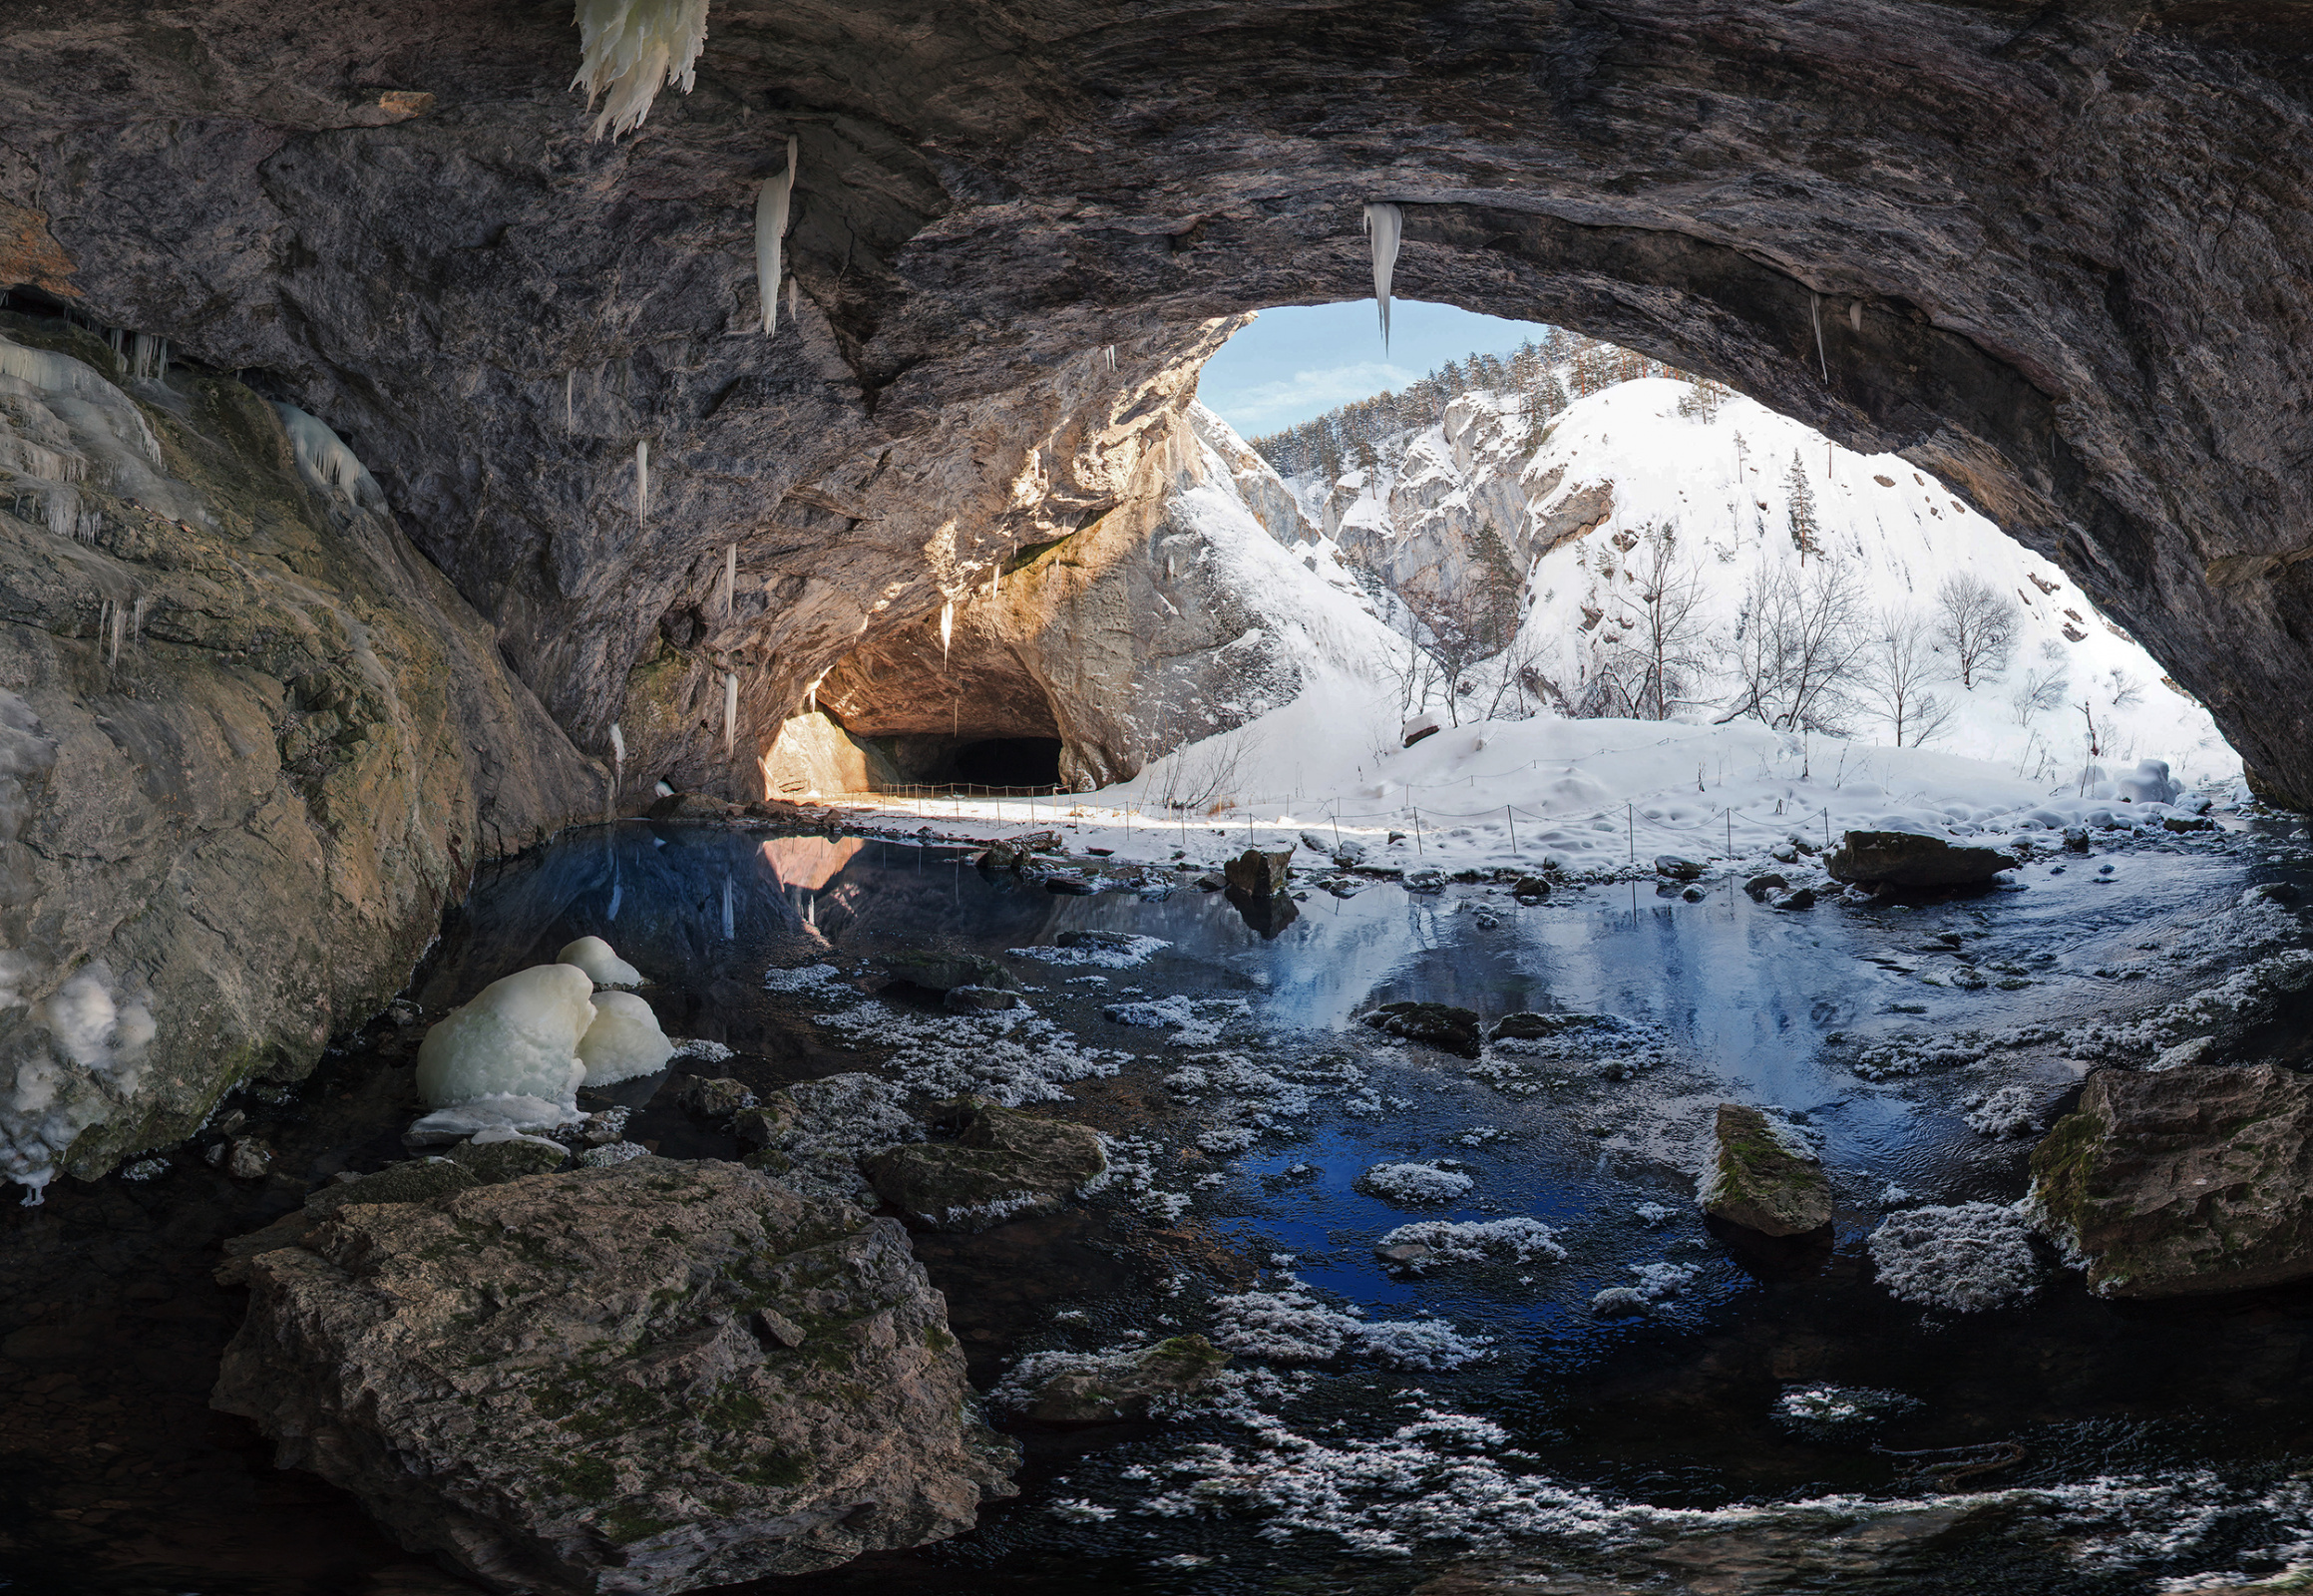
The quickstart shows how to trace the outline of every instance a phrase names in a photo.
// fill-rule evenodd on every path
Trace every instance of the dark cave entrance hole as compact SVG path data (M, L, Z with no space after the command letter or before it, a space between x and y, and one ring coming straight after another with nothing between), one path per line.
M949 778L957 783L983 787L1050 788L1060 784L1059 762L1062 744L1058 738L994 738L964 743L954 750Z

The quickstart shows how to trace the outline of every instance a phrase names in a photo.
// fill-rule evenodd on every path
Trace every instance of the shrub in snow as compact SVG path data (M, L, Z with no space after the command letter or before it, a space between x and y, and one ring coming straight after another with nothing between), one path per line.
M436 1109L492 1095L528 1096L559 1104L571 1103L586 1068L578 1055L578 1042L595 1019L592 983L583 971L569 964L538 966L498 980L429 1030L419 1050L415 1081L423 1101Z
M1960 1312L1986 1311L2024 1300L2037 1288L2041 1268L2031 1249L2029 1228L2018 1206L1977 1201L1951 1206L1930 1206L1893 1213L1870 1236L1868 1244L1879 1282L1902 1301Z
M566 945L557 956L560 963L576 966L585 972L594 985L601 987L623 987L640 985L644 979L636 968L618 957L610 946L600 937L586 936Z
M667 1065L673 1049L648 1003L636 996L611 991L595 996L595 1017L578 1044L578 1054L584 1066L583 1085L600 1086L653 1073Z
M1381 1164L1370 1167L1358 1178L1357 1187L1387 1201L1410 1204L1449 1202L1473 1189L1474 1181L1469 1175L1431 1163L1403 1162Z

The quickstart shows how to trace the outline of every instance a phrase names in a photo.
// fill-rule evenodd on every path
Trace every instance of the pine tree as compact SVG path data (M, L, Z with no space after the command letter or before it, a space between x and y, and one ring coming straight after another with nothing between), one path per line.
M1808 556L1821 554L1819 519L1812 490L1799 454L1794 450L1789 470L1785 477L1787 525L1793 545L1800 553L1802 568Z

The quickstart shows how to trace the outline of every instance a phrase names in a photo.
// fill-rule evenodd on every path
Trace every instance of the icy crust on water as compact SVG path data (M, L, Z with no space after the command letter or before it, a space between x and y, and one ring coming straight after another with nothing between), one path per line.
M1394 1228L1375 1240L1374 1250L1385 1255L1392 1248L1412 1246L1428 1249L1393 1266L1416 1274L1447 1265L1511 1261L1523 1264L1538 1258L1561 1262L1568 1257L1555 1229L1539 1221L1521 1217L1489 1221L1458 1222L1435 1220L1416 1222Z
M1210 1337L1215 1344L1235 1354L1279 1363L1321 1363L1345 1356L1367 1356L1398 1369L1446 1372L1488 1356L1491 1337L1465 1337L1444 1321L1425 1319L1368 1322L1353 1313L1330 1308L1289 1279L1279 1290L1216 1297L1211 1306L1215 1317Z
M1159 998L1142 999L1110 1004L1103 1009L1103 1016L1114 1022L1141 1027L1171 1029L1170 1044L1184 1046L1209 1045L1222 1039L1226 1027L1251 1018L1251 1003L1245 999L1225 998L1195 999L1178 994Z
M2231 973L2225 979L2137 1020L2116 1024L2094 1023L2065 1032L2064 1043L2072 1056L2122 1061L2145 1061L2175 1043L2203 1035L2222 1037L2243 1033L2273 1011L2282 999L2313 984L2313 950L2298 949L2267 957Z
M1512 1096L1526 1096L1550 1085L1548 1066L1577 1069L1612 1079L1624 1079L1660 1068L1673 1060L1667 1031L1657 1023L1601 1014L1576 1016L1581 1021L1552 1036L1490 1040L1484 1044L1479 1061L1467 1067L1466 1073Z
M1006 951L1011 957L1032 959L1062 967L1091 967L1109 969L1126 969L1142 964L1155 954L1172 945L1168 940L1150 936L1118 934L1115 939L1067 947L1043 946L1010 949Z
M958 1015L902 1010L872 999L844 1009L812 1015L816 1022L836 1032L854 1047L891 1048L889 1062L907 1089L946 1097L971 1091L1004 1107L1066 1099L1065 1084L1093 1077L1115 1075L1131 1053L1083 1046L1059 1026L1024 1009Z
M1358 1187L1387 1201L1412 1205L1448 1202L1469 1192L1475 1185L1474 1179L1465 1173L1430 1162L1393 1162L1371 1166L1357 1178Z
M2031 1230L2020 1205L2000 1205L1978 1201L1956 1205L1913 1208L1891 1215L1869 1237L1868 1246L1879 1282L1901 1301L1962 1313L1992 1310L2023 1301L2038 1287L2042 1271L2030 1245Z
M791 969L772 969L766 972L762 984L765 990L784 993L807 993L824 994L830 989L850 990L841 971L834 965L822 963Z

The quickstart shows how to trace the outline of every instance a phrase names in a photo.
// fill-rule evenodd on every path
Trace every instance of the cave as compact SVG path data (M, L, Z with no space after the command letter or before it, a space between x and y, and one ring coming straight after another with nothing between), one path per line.
M2125 8L2068 0L1223 0L1192 10L1128 0L929 8L903 0L395 7L95 0L0 19L0 404L9 428L0 601L0 1172L37 1199L201 1145L247 1225L301 1222L278 1195L353 1170L250 1167L217 1127L340 1067L348 1035L415 1052L411 978L479 893L524 930L492 953L553 958L580 905L679 943L697 1014L778 1000L833 1015L876 977L838 930L974 908L956 945L1044 948L1051 899L1098 883L1034 863L986 826L938 887L885 870L886 920L855 912L823 798L902 786L1113 789L1295 697L1310 677L1182 504L1227 478L1263 520L1261 461L1200 427L1197 373L1250 312L1376 295L1375 229L1398 230L1393 293L1590 334L1720 382L1859 453L1902 459L2044 559L2213 716L2272 811L2313 809L2313 538L2309 538L2313 89L2294 11L2214 0ZM1308 850L1333 897L1250 900L1241 960L1279 958L1358 916L1359 867L1409 894L1510 886L1430 862L1492 818L1448 809L1403 834L1377 809L1370 860L1306 826L1291 771L1237 803L1234 769L1175 765L1119 814L1171 828L1134 885L1186 924L1220 904L1219 851ZM585 90L579 28L628 14L708 20L652 100ZM1051 1043L985 953L910 1023L986 1022L985 1055L1104 1059ZM794 1351L819 1329L751 1310L701 1323L648 1377ZM1083 974L1031 987L1097 1024L1223 1038L1218 1009L1093 1000ZM795 1518L811 1570L913 1533L874 1502ZM619 1159L708 1146L721 1166L764 1151L661 1109L665 1123ZM836 897L754 924L746 895L768 868ZM1863 961L1908 976L1977 936L1953 929ZM965 1436L940 1532L995 1477ZM699 819L790 828L752 853L679 830ZM601 827L604 885L570 886L567 835ZM1796 871L1834 850L1826 809L1819 839L1785 825L1771 858ZM766 1095L835 1053L780 1035ZM1818 903L1762 869L1760 925ZM1475 756L1463 726L1372 760ZM2041 968L1981 971L1940 991L2027 990ZM1166 934L1067 944L1130 964L1176 934ZM1635 818L1621 865L1632 937L1643 931ZM1343 1316L1310 1310L1338 1350L1385 1346ZM2216 822L2178 812L2160 847L2194 847ZM1970 1100L1972 1135L2038 1122ZM692 1103L735 1104L755 1086L703 1077ZM913 1336L941 1313L921 1291L894 1307ZM1672 870L1660 912L1710 896ZM737 1466L776 1483L795 1463L776 1452ZM1621 1285L1615 1315L1670 1303ZM1009 1106L1068 1098L1039 1076ZM1107 1096L1112 1130L1153 1109ZM1531 909L1552 884L1512 872ZM1794 985L1790 1012L1833 1011Z

